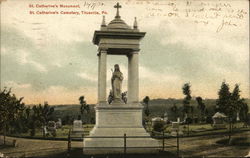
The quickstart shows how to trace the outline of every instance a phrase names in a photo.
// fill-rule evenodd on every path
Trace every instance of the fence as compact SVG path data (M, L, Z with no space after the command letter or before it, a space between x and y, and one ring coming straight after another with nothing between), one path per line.
M167 148L175 147L176 149L176 157L179 157L179 153L180 147L179 138L180 140L178 132L175 133L177 133L176 140L176 145L172 145L168 144L166 145L165 139L173 137L171 136L166 136L164 132L161 133L161 136L127 136L126 133L122 136L87 136L81 135L83 136L79 139L79 137L72 137L71 135L71 131L70 129L68 136L68 157L70 156L70 152L72 147L71 146L71 141L75 139L77 139L82 141L86 138L93 138L97 139L104 138L114 138L121 139L122 137L124 144L123 142L123 147L98 147L101 148L123 148L123 154L125 158L127 154L127 149L134 148L150 148L161 149L158 151L165 151L166 147ZM161 145L157 146L143 147L131 147L127 146L127 139L130 138L135 138L133 139L142 138L152 138L157 139L162 141ZM85 148L99 148L97 147L82 147Z

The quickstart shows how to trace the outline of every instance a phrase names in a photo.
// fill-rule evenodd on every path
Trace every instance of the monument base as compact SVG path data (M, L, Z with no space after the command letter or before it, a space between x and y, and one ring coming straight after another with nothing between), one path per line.
M84 154L95 154L118 153L124 153L124 144L126 144L126 153L152 153L158 151L157 147L159 147L159 142L156 140L151 138L149 134L145 130L142 125L142 111L143 107L138 104L115 104L100 106L100 105L96 107L96 124L90 133L89 137L96 137L94 138L84 138L84 148L83 150ZM126 141L124 138L124 134L126 134ZM104 136L106 138L100 138Z

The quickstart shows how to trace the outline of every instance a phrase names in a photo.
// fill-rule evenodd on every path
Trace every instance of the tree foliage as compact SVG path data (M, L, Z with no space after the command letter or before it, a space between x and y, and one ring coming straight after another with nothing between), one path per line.
M36 128L41 128L47 126L49 121L54 119L53 116L54 111L54 107L49 106L48 102L44 102L44 105L39 104L32 107L32 112L31 119L29 123L29 128L31 129L30 134L32 137L33 135L34 137ZM29 109L26 113L29 115L30 115L30 111Z
M230 90L229 85L224 82L223 81L221 87L219 90L218 94L219 96L216 102L217 106L217 111L224 113L231 119L237 118L236 117L237 113L243 110L244 111L243 109L247 110L246 108L246 104L242 98L240 96L240 91L239 86L240 85L236 84L231 94Z
M24 109L24 103L22 103L23 97L19 99L13 94L11 94L11 89L8 90L8 92L5 88L4 90L0 92L0 124L2 125L16 120L21 116Z
M229 89L229 85L224 82L223 81L220 89L218 93L218 97L219 96L216 102L217 108L216 106L216 111L218 111L226 114L226 115L228 114L228 110L227 108L231 106L231 94Z
M178 108L175 103L171 108L172 109L170 109L173 114L174 114L174 118L177 119L178 109Z
M90 112L90 108L88 104L86 103L85 98L84 96L80 96L79 98L80 106L81 104L80 108L80 112L83 117L85 113L85 116L88 123L92 122L91 121L90 114L89 116Z
M185 98L183 100L183 113L188 115L189 114L191 109L190 104L192 98L191 95L191 89L190 91L191 86L190 83L185 83L182 88L183 92L183 93L185 96Z
M18 99L15 95L16 94L11 94L11 89L7 90L6 88L2 91L0 91L0 129L3 129L4 135L4 144L5 142L5 137L6 133L11 132L16 132L16 130L20 127L19 125L19 121L20 121L23 114L25 104L22 102L23 98L23 97Z
M85 98L84 96L80 96L79 99L80 105L81 105L80 109L80 113L82 114L87 113L89 113L90 109L88 104L86 103Z
M38 106L33 106L32 111L33 109L33 118L40 123L37 124L41 124L43 126L47 125L48 121L52 119L53 118L51 118L54 111L54 107L50 107L48 103L46 102L45 101L44 105L39 104Z
M149 103L150 99L149 96L147 96L143 99L143 103L145 106L144 112L146 116L149 116L150 114L149 107Z
M206 107L204 103L203 104L203 100L202 97L198 96L200 97L196 97L197 105L198 103L197 109L199 109L202 121L203 119L204 121L204 117L206 113Z

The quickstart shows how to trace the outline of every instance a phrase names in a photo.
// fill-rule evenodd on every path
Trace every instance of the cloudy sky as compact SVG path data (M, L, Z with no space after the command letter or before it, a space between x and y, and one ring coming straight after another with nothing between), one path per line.
M133 2L125 0L120 2L122 6L120 13L123 20L131 26L136 15L140 31L146 32L145 38L141 41L140 62L140 99L147 95L151 98L183 98L181 86L187 82L191 83L192 96L201 96L205 98L217 98L217 93L223 79L229 84L232 90L236 83L240 84L241 93L243 97L249 97L249 16L248 0L226 1L205 0L176 2L175 0L161 1L141 1ZM77 104L79 96L85 95L88 103L96 103L97 93L97 46L93 45L92 40L94 31L99 29L103 15L88 14L72 15L59 14L55 15L38 15L39 11L73 11L77 12L88 11L106 12L106 23L110 22L114 18L116 9L112 8L117 1L86 1L80 0L76 1L64 0L59 1L45 0L9 0L1 2L1 88L12 87L12 92L19 97L24 96L25 104L37 104L47 101L51 104ZM127 90L127 59L123 56L108 56L107 72L108 76L107 92L110 88L111 69L116 62L121 65L121 70L124 74L125 78L122 90ZM81 8L46 8L36 7L36 4L41 5L79 5ZM33 4L35 8L30 8L29 4ZM31 16L30 12L34 10L35 14Z

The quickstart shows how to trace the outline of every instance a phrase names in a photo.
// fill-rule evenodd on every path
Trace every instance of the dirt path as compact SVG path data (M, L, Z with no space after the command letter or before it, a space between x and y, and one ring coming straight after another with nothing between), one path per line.
M236 157L243 156L247 155L250 150L250 147L246 146L235 146L221 145L216 143L216 141L217 141L224 138L228 138L228 136L226 135L216 135L214 136L204 136L185 138L181 138L180 141L180 156L196 156L203 157L201 156L210 157ZM250 131L247 131L247 132L235 134L233 137L245 137L246 139L250 139ZM176 140L172 139L168 139L168 143L172 144L176 143ZM176 152L175 149L171 149L172 152Z
M48 155L48 153L52 153L51 154L64 151L67 149L67 142L65 141L59 141L43 140L29 139L21 138L17 138L7 137L7 141L10 142L12 142L15 138L17 141L17 147L9 147L1 149L0 150L1 153L4 153L4 155L11 156L28 156L26 157L35 156L39 156Z
M218 136L204 136L185 138L180 138L180 156L194 156L217 157L223 157L228 156L232 157L243 156L247 155L250 150L250 147L246 146L228 146L216 144L216 141L228 136L216 135ZM14 147L0 148L0 153L3 153L8 156L27 156L29 157L34 156L38 157L53 155L57 155L63 153L65 154L67 150L67 141L61 141L41 140L31 139L17 138L7 137L7 141L10 142L14 140L12 139L17 139L18 146L14 148ZM232 137L237 137L242 136L250 139L250 132L239 133ZM172 138L165 141L167 144L176 145L176 139ZM72 147L82 148L82 142L73 142ZM167 148L166 150L176 154L176 148ZM2 141L2 135L1 138Z

